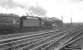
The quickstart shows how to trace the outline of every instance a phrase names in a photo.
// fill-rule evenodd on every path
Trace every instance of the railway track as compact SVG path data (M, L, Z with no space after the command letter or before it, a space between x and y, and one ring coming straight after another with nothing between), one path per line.
M61 50L79 50L83 49L83 36L80 37L72 41L60 49Z
M23 48L26 49L24 48L35 50L32 48L37 48L42 45L47 43L55 39L56 37L56 39L66 36L62 33L59 34L55 35L54 35L48 38L42 40L35 43L33 43L30 45L24 46L26 47L21 48L21 50L23 50ZM20 49L19 48L19 50L20 50Z
M18 39L14 38L13 38L5 40L1 40L0 43L0 49L3 48L2 50L6 49L4 48L9 48L15 45L24 43L29 42L37 41L39 39L44 39L41 37L49 37L50 35L54 35L54 33L50 32L52 34L45 33L37 34L29 36L24 36L16 38ZM56 32L57 32L58 31L53 31ZM58 33L56 33L56 34L57 34Z
M69 43L69 41L71 41L77 37L79 36L77 35L82 35L81 32L83 31L78 30L74 31L76 30L70 30L72 31L69 30L67 31L53 31L46 33L37 34L24 36L20 37L16 38L18 37L14 38L7 39L3 40L5 39L1 40L0 41L0 50L49 50L56 49L60 49L60 47L61 47L67 43Z
M15 48L15 49L19 47L22 47L23 46L23 44L26 45L26 44L30 44L34 42L40 41L53 36L53 35L56 35L52 33L51 34L47 34L47 35L40 35L32 38L32 37L28 39L28 38L24 40L18 41L18 45L17 44L16 45L14 43L13 48ZM19 42L21 42L21 43L19 43ZM17 41L16 42L17 43ZM22 44L22 43L24 43ZM19 44L21 44L19 45ZM59 34L60 34L60 33ZM25 41L25 42L24 42ZM22 46L21 45L22 45Z
M48 30L44 31L34 32L22 33L12 34L4 35L0 35L0 40L3 41L1 40L6 41L12 39L16 39L14 38L18 39L16 38L21 38L34 35L40 34L44 34L49 32L60 31L58 30Z
M68 42L62 46L59 50L70 50L68 49L73 50L75 50L73 49L78 50L79 50L83 49L83 33L80 34L72 39L70 39L72 40Z
M59 48L60 47L64 45L65 43L69 41L76 36L80 34L74 32L73 34L67 35L61 38L56 41L53 42L47 46L40 50L50 50L54 49L58 50ZM74 35L75 35L75 36L74 37Z

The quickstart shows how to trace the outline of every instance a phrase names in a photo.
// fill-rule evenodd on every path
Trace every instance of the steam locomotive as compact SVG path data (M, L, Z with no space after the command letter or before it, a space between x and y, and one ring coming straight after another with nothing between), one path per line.
M22 31L21 32L26 30L27 31L41 30L46 29L52 29L54 27L61 27L62 26L62 22L63 21L59 20L54 19L54 20L50 18L43 18L31 16L21 16L23 17L13 16L12 14L10 15L6 16L8 15L3 15L1 16L0 14L0 31L1 33L5 33L9 32L7 33L16 32Z

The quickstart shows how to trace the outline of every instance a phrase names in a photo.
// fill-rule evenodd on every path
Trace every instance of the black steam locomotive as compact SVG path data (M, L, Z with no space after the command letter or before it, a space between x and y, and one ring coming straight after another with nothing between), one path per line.
M23 17L16 16L12 14L10 15L0 15L0 32L3 33L8 33L6 32L10 33L14 32L12 33L16 32L20 32L18 31L22 32L26 30L27 31L33 31L36 30L34 31L39 30L48 29L52 29L54 27L61 27L62 25L62 21L60 20L55 20L57 19L54 20L50 18L43 18L31 16L21 16Z

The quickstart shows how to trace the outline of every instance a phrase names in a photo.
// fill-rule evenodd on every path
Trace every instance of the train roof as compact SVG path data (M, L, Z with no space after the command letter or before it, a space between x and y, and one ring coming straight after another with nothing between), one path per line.
M15 19L15 17L19 18L19 16L14 14L0 14L0 17L14 17Z
M40 18L42 20L50 22L61 21L60 19L53 17L51 18L47 17L43 17L31 16L24 16L28 19L36 19Z
M49 22L60 21L62 21L60 19L56 18L50 18L44 17L46 18L40 18L42 19Z

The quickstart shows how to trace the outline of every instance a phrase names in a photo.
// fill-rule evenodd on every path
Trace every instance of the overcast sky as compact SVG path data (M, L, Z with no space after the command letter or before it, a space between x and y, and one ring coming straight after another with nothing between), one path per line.
M6 12L13 12L13 13L21 14L22 15L22 14L25 14L25 10L22 9L22 8L19 7L25 7L25 8L28 8L28 7L33 5L33 6L40 6L43 7L47 11L47 14L46 15L50 17L57 17L58 18L61 19L61 16L63 16L63 20L64 22L70 22L70 19L72 16L73 22L83 22L83 0L0 0L0 6L2 6L2 7L0 7L1 10L0 10L0 12L3 12L3 10ZM2 7L5 7L2 11ZM9 9L10 11L7 11ZM5 9L5 8L7 8ZM6 9L8 9L6 10Z

